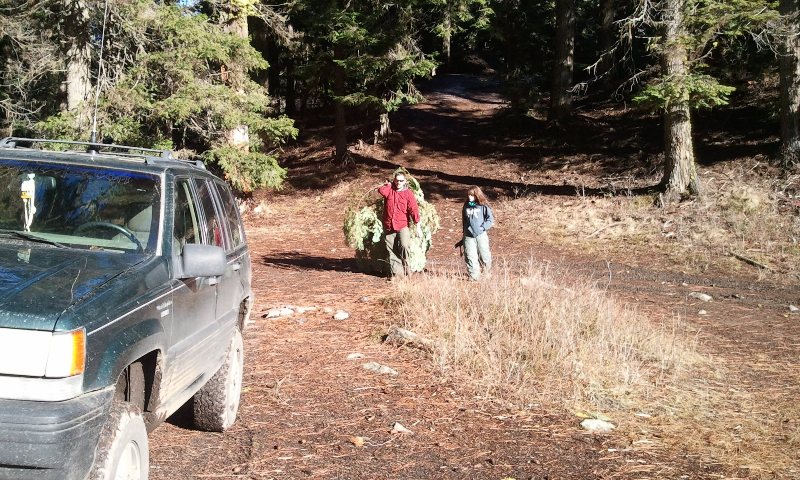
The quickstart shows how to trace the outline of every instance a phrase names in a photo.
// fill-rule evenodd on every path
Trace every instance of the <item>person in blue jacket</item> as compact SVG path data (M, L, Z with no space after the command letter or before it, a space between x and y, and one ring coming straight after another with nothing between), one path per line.
M494 224L495 220L493 212L485 195L479 187L471 186L468 191L467 198L462 210L463 238L455 247L463 246L465 260L470 280L479 281L482 270L485 274L491 268L492 260L489 241L488 231Z

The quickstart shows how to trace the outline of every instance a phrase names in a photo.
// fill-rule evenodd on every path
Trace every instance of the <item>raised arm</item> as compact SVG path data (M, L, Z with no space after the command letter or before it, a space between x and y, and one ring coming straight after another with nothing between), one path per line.
M378 193L382 195L385 199L389 194L392 188L392 184L388 181L386 181L383 185L377 188Z

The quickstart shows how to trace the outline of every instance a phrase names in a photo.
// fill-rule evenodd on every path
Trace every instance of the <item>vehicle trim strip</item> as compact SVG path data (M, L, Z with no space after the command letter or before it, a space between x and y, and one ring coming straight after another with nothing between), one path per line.
M142 309L179 290L183 288L187 288L185 284L181 283L178 287L170 290L157 297L156 297L145 303L121 315L115 319L94 330L87 332L87 336L90 336L102 330L137 311Z

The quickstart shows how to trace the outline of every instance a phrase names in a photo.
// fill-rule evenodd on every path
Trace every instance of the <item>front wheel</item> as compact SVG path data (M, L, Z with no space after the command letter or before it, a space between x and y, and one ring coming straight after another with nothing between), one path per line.
M195 394L192 400L195 428L207 431L222 432L228 429L235 421L238 410L242 385L243 369L243 341L241 332L236 328L223 364L210 380Z
M116 401L111 406L108 420L102 430L96 453L95 461L89 479L94 480L147 480L149 472L149 458L147 432L142 414L131 403Z

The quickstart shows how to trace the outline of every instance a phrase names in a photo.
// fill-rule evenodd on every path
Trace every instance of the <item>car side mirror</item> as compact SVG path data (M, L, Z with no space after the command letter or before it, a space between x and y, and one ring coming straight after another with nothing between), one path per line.
M214 277L224 275L227 268L227 260L225 252L221 247L209 245L195 244L185 244L181 255L182 267L180 278L184 279L196 277Z

